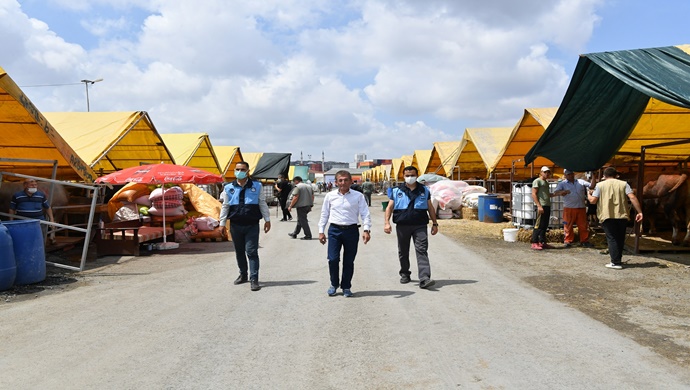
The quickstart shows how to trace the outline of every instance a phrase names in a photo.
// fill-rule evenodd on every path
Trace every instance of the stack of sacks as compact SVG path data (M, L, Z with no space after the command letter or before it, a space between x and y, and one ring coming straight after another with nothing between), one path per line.
M150 189L148 185L137 183L129 183L112 196L108 204L108 213L111 220L116 220L137 219L141 208L143 207L148 208L150 205L149 197ZM130 217L121 217L126 214L131 215ZM116 213L119 216L116 218Z
M443 210L449 209L452 210L460 209L462 205L463 192L469 185L463 181L445 180L441 180L427 187L430 189L432 203L435 208L439 207Z
M179 187L176 186L166 189L164 193L162 188L157 188L150 193L149 198L152 206L148 209L148 213L155 216L167 216L179 216L184 215L187 213L183 206L184 191Z
M473 186L467 186L463 191L462 203L462 207L466 207L476 209L478 208L478 199L480 194L485 194L487 190L483 187L479 186Z

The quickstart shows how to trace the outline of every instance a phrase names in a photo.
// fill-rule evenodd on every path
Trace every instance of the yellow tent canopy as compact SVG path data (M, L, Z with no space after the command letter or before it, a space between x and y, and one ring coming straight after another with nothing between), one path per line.
M460 154L457 165L460 166L460 177L469 175L480 176L488 178L495 168L495 165L499 158L501 152L507 143L512 131L510 127L503 128L466 128L463 138L465 145Z
M460 153L466 142L464 139L460 141L456 141L434 142L434 146L432 149L431 164L437 165L435 169L429 169L430 173L435 173L442 176L453 177L453 174L457 172L457 163Z
M172 133L170 134L161 134L161 137L172 154L177 164L205 170L216 174L221 174L221 169L215 154L214 150L207 133Z
M392 165L390 164L385 164L381 165L382 175L382 179L381 177L380 181L386 181L390 180L390 176L392 169Z
M251 175L254 171L263 154L263 152L245 152L241 155L243 155L244 161L248 163L250 167L250 173ZM289 177L292 178L292 176Z
M389 176L389 180L395 181L399 181L403 180L402 177L402 170L404 167L402 158L393 158L392 160L392 164Z
M639 161L641 147L664 143L670 143L690 140L690 109L668 104L654 98L650 98L644 110L627 139L616 153L611 163L618 164ZM653 148L646 148L645 158L648 163L667 161L683 161L687 162L690 157L690 143L678 143L680 144ZM690 51L690 45L685 47Z
M44 113L47 119L90 167L100 175L109 173L129 167L153 163L175 163L148 115L145 111L135 111L133 112L56 112Z
M221 174L227 182L235 180L234 170L236 163L243 161L243 157L239 147L237 146L213 146L213 149L219 163L221 170Z
M76 152L70 144L35 106L4 70L0 67L0 158L7 159L23 159L56 160L57 164L56 178L60 180L73 180L91 183L98 177L94 171ZM5 171L47 178L52 177L52 165L46 165L30 162L0 161L0 171Z
M408 166L412 166L413 164L413 155L404 155L400 157L402 161L402 166L400 170L397 175L398 179L398 181L404 181L404 168Z
M411 165L415 166L419 171L419 175L427 173L427 168L429 164L431 156L431 150L415 150L411 164Z
M553 162L541 156L534 161L534 165L537 169L533 171L531 167L525 168L522 162L526 153L530 150L538 139L539 139L551 122L558 109L556 106L551 108L531 108L525 109L522 117L517 123L513 129L508 142L499 154L500 156L494 167L497 170L510 170L514 162L515 170L515 178L519 179L532 177L537 174L540 166L549 166L554 168Z

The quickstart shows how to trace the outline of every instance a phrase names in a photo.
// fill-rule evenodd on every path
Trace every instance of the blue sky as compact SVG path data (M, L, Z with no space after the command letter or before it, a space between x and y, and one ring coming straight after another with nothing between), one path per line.
M434 141L459 140L465 128L513 126L527 107L558 107L581 53L688 44L683 21L690 12L689 2L673 1L644 2L636 0L502 0L484 1L425 0L361 0L336 2L328 0L264 0L260 2L206 0L202 2L151 0L0 0L0 67L4 68L41 111L86 111L86 98L82 79L105 79L89 88L91 111L148 111L160 133L208 132L214 145L237 145L247 152L291 152L296 159L300 154L320 156L323 149L327 160L352 161L354 153L366 153L369 158L396 158L419 149L431 149Z

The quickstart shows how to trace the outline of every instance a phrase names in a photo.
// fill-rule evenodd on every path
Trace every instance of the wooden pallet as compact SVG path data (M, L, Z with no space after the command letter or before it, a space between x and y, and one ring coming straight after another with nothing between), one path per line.
M639 248L639 253L690 253L690 247L678 246L673 245L670 240L670 234L665 235L655 236L648 235L640 237ZM635 235L627 235L625 243L625 249L631 252L634 252L635 244Z

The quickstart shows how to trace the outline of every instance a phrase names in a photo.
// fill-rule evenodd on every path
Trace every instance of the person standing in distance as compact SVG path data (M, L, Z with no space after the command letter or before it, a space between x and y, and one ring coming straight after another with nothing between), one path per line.
M362 191L369 207L371 207L371 198L373 191L374 193L375 188L374 184L371 182L369 178L367 178L365 182L362 185Z
M274 187L278 192L278 197L280 206L282 211L283 217L280 221L285 221L292 220L292 216L290 212L287 207L287 202L291 191L291 187L290 183L283 174L279 174L278 179Z
M629 199L637 213L634 220L638 223L641 223L643 219L642 209L640 203L627 182L617 179L617 170L613 167L607 167L604 171L604 180L596 185L595 189L588 197L591 204L597 204L597 215L606 236L611 262L605 266L612 269L622 269L622 256L625 243L626 229L629 213L627 199Z
M293 207L297 209L297 224L293 233L288 233L294 240L303 228L305 236L300 239L305 240L312 240L312 233L308 224L307 214L312 210L314 200L313 187L309 184L303 183L301 176L295 176L293 179L294 187L292 191L292 199L290 204L287 209L289 214Z
M418 172L417 167L409 166L403 169L405 183L392 189L391 199L385 211L384 232L389 235L391 231L390 219L393 215L393 221L396 225L396 229L400 267L400 283L405 284L410 282L410 261L409 257L410 245L410 239L414 244L418 268L419 287L425 289L432 286L436 283L431 277L431 272L428 254L428 239L427 226L430 219L432 222L431 235L438 234L438 225L434 208L431 201L429 189L424 185L417 182Z
M550 167L543 166L540 172L540 176L533 181L532 186L532 198L537 208L537 216L535 223L531 240L531 249L537 250L548 249L554 248L546 243L546 232L549 224L550 216L551 202L550 198L555 195L550 192L550 188L547 180L551 175Z
M368 243L370 239L371 218L363 194L351 189L352 178L350 173L345 170L340 170L335 174L336 183L338 190L327 193L324 199L319 225L319 240L323 245L328 241L328 260L330 279L331 284L327 292L328 296L334 296L338 287L342 287L344 297L352 297L351 282L354 272L354 263L358 248L359 222L360 217L363 227L362 239L364 244ZM343 262L342 281L340 277L340 253L343 248ZM325 232L326 225L330 223L327 240Z
M259 258L258 254L259 240L259 222L263 216L264 222L264 232L268 233L271 227L269 209L266 203L265 196L262 190L262 184L249 178L249 164L245 162L237 162L234 173L236 180L224 186L225 199L222 205L220 220L220 226L226 226L226 220L230 219L230 232L235 249L236 259L240 274L233 284L240 284L250 281L251 291L257 291L261 289L259 282ZM249 268L247 262L247 257L249 261Z
M563 209L564 231L565 235L564 242L565 246L569 247L573 245L574 237L574 225L577 225L579 234L580 246L591 248L594 246L588 241L589 235L589 224L588 226L586 203L587 202L588 188L595 188L591 183L581 179L575 179L574 172L568 169L564 169L564 174L565 180L559 182L555 190L554 194L563 197Z
M14 220L14 215L30 218L54 222L54 216L46 194L38 189L38 185L35 179L26 178L23 182L23 190L16 193L11 197L9 212L10 216L10 220ZM41 224L42 233L45 238L47 231L48 225ZM51 233L51 240L54 240L54 233Z

